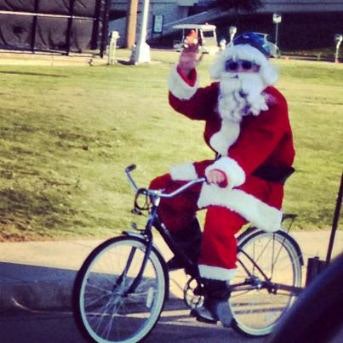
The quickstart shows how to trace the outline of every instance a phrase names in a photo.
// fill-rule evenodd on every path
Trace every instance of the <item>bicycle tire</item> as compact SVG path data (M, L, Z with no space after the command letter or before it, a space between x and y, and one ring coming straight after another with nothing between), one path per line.
M148 259L140 282L132 293L125 293L128 289L137 275L142 263L147 246L146 242L142 238L127 236L122 236L107 240L92 251L83 264L76 277L73 290L73 302L74 316L78 326L86 338L94 342L105 343L130 343L139 342L149 334L158 321L168 293L168 275L165 262L159 252L153 247Z
M341 253L314 279L299 297L297 301L291 309L278 325L269 338L267 343L301 343L305 342L318 343L338 343L343 342L343 291L341 283L343 279L343 254Z
M231 309L233 314L233 327L238 331L248 336L264 336L270 334L275 326L283 316L287 309L291 307L296 297L295 293L278 290L277 288L271 289L265 285L263 276L245 255L246 253L255 260L272 283L280 283L290 286L301 287L302 281L302 267L303 261L301 252L299 247L295 240L284 231L278 231L273 233L267 232L254 228L250 228L238 238L239 250L237 256L238 261L236 277L233 281L233 290L229 300ZM246 284L235 288L234 284ZM247 280L251 281L250 286L247 286ZM247 274L246 267L252 275Z

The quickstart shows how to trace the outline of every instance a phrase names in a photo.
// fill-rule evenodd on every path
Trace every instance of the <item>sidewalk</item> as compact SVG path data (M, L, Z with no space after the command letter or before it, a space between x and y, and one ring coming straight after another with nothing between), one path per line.
M49 67L58 66L78 66L101 65L106 65L108 61L107 57L101 58L98 55L94 56L90 54L74 54L66 55L55 53L48 53L38 52L34 53L24 52L15 52L0 50L0 66L51 66Z
M18 308L25 308L44 310L70 310L72 285L77 271L91 250L102 241L96 240L77 240L71 241L28 242L18 243L0 243L0 312ZM317 231L313 232L295 232L291 234L298 242L303 252L305 263L309 257L319 256L322 260L326 258L326 253L329 240L330 232L326 231ZM186 278L182 271L170 273L171 295L178 298L182 297L182 290ZM343 251L343 231L337 231L333 253L333 257ZM171 252L160 239L155 239L156 244L166 259L171 258ZM307 276L304 269L303 277Z

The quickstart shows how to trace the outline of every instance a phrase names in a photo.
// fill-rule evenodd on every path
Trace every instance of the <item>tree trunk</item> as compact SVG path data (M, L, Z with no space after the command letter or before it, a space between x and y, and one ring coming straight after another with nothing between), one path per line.
M127 15L126 30L126 47L130 49L132 48L135 43L136 37L137 17L137 13L139 0L129 0L128 5Z

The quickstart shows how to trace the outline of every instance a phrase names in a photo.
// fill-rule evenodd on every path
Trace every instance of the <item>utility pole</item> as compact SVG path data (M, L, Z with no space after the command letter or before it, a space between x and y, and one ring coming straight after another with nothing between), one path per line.
M129 0L128 5L127 13L126 32L126 47L130 49L134 46L136 40L136 36L137 16L138 6L139 0Z
M131 63L135 64L146 63L151 61L150 52L150 48L148 44L146 43L147 35L148 24L149 14L149 8L150 0L143 0L143 11L141 21L141 30L137 45L133 52L131 56Z

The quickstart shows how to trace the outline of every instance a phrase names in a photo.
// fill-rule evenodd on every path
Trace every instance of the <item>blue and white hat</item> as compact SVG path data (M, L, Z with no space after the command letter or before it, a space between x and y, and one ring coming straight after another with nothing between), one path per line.
M270 62L269 57L271 52L269 43L264 34L252 32L248 32L237 36L218 56L214 63L210 68L210 74L212 79L216 80L220 80L224 72L225 74L225 62L231 59L236 60L248 60L260 66L260 74L266 86L274 84L277 80L278 74Z
M271 56L270 42L267 39L265 34L258 33L254 32L247 32L237 36L233 41L233 45L249 45L255 48L265 55L267 58Z

